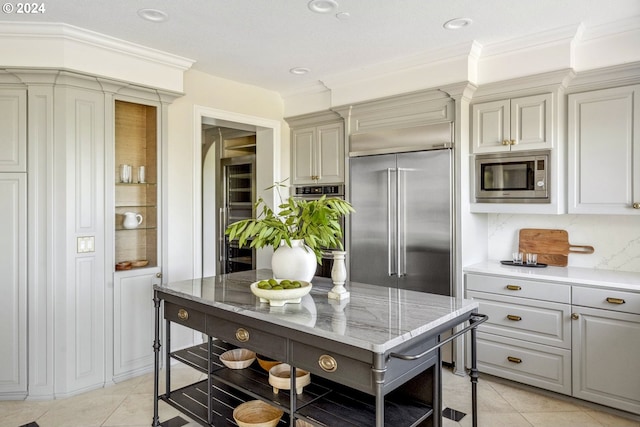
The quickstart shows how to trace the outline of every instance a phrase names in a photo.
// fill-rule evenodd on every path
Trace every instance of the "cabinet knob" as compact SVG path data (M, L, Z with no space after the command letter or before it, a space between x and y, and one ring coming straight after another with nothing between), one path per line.
M238 328L236 331L235 336L237 340L241 342L245 342L249 341L249 333L246 329L242 328Z
M522 359L516 357L510 356L508 356L507 359L510 362L515 363L517 364L522 363Z
M502 145L510 145L509 140L503 140L502 143Z
M577 313L573 313L572 312L571 317L574 320L578 320L579 318L579 314Z
M640 203L638 202L634 202L636 203L632 203L634 204L632 205L634 209L640 209Z
M184 309L180 308L177 314L177 316L180 320L184 321L188 320L189 316L188 311Z
M509 145L517 145L517 140L512 140L514 139L510 140Z
M332 356L324 354L320 356L318 362L320 367L326 372L335 372L337 369L337 361Z
M162 273L159 272L155 274L156 278L162 278Z

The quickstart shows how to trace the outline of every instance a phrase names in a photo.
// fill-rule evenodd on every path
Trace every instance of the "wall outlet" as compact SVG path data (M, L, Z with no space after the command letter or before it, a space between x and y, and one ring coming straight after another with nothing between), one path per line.
M95 252L95 240L94 236L82 236L77 238L77 253L82 253Z

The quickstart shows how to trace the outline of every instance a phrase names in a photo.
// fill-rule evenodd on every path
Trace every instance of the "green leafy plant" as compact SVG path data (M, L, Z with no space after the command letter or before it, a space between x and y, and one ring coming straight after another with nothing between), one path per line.
M276 250L283 240L291 248L291 241L301 239L315 253L317 261L321 263L321 253L323 248L344 248L341 239L343 237L340 219L354 211L349 202L338 198L323 196L316 200L307 200L291 197L284 201L279 189L287 186L282 181L275 184L267 189L275 188L281 201L276 214L260 197L255 204L256 218L238 221L229 225L224 234L229 235L229 240L238 240L239 245L260 248L271 245Z

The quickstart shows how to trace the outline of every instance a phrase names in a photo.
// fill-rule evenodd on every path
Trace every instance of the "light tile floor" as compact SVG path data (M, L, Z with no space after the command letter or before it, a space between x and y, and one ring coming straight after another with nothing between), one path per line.
M42 427L147 427L151 424L153 408L153 374L147 374L109 387L61 400L35 402L31 401L0 401L0 427L16 427L35 421ZM495 378L481 376L478 386L479 426L484 427L604 427L640 427L640 416L636 420L621 416L613 411L581 403L574 400L532 390ZM469 378L455 375L445 368L443 378L443 405L468 414L459 422L444 419L444 427L471 427L471 389ZM204 375L189 368L178 365L172 372L172 389L204 379ZM163 402L159 402L160 421L179 416L187 421L191 420ZM165 387L161 377L161 391Z

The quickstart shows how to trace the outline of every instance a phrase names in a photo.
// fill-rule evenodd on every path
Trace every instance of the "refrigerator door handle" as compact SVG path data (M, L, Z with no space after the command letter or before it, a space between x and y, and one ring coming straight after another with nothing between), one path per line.
M401 182L403 169L399 168L396 168L396 237L397 241L396 246L396 265L398 277L403 277L407 267L402 268L402 256L404 248L404 243L402 231L402 227L404 223L403 219L404 209L401 209L402 203L401 191L404 187Z
M395 222L392 216L391 176L392 175L393 168L387 168L387 250L388 272L388 276L394 276L396 272L395 271L393 263L392 248L393 241L392 238L393 225Z

